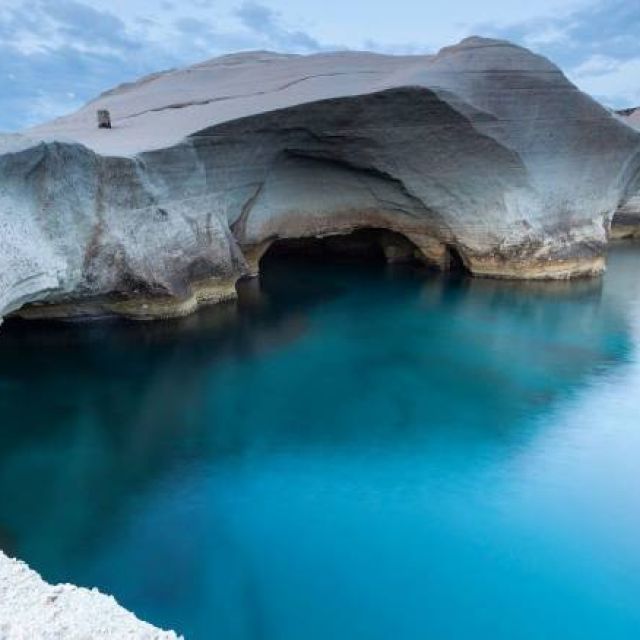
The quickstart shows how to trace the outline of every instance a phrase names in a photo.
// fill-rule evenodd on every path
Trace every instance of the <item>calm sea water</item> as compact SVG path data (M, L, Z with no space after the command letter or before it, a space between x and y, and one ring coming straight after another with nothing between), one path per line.
M613 249L605 280L539 285L444 278L415 271L348 265L273 265L262 282L245 285L240 303L210 309L178 322L144 324L109 322L60 325L6 323L0 333L0 547L32 564L49 580L99 586L146 620L184 633L192 640L423 640L638 639L640 635L640 245Z

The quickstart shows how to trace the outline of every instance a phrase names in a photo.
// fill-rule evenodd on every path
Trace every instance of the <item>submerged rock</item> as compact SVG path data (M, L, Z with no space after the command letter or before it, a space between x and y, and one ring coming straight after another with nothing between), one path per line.
M120 607L113 597L104 595L95 589L91 590L68 584L50 585L24 563L9 558L0 551L0 639L5 640L33 640L39 638L54 640L121 640L125 638L140 640L180 640L173 631L163 631L137 618L131 613Z
M581 92L550 61L506 42L472 37L433 56L393 56L348 52L302 56L257 52L225 56L181 70L158 73L107 92L76 113L30 130L26 136L6 136L0 144L0 315L15 311L31 317L119 313L142 318L186 314L202 303L234 297L237 278L258 272L260 259L274 240L343 234L370 227L403 235L425 262L441 268L458 259L474 275L516 278L563 278L599 274L604 266L604 251L612 215L629 194L639 165L640 134ZM96 127L96 111L109 110L112 129Z

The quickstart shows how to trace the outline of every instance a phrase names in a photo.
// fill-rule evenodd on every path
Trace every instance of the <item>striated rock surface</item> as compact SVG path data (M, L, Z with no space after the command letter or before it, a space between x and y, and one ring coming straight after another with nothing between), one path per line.
M626 181L627 185L623 193L620 204L612 220L611 239L640 238L640 162L635 161L630 164L629 171L629 177ZM640 108L631 108L617 112L623 122L640 132Z
M506 42L472 37L433 56L391 56L350 52L302 56L257 52L224 56L189 68L157 74L109 91L73 114L0 142L0 316L16 310L29 317L119 313L141 318L186 314L202 303L234 297L236 279L258 271L260 258L274 240L347 233L359 229L382 229L403 235L422 260L442 269L459 258L474 275L519 278L562 278L598 274L604 267L604 250L613 212L631 195L639 164L640 134L576 89L552 62ZM113 129L97 129L95 116L98 109L109 109ZM398 256L393 242L384 248L388 256Z
M631 238L635 239L640 238L640 172L637 172L634 178L630 181L629 186L625 193L620 205L614 215L612 222L610 235L611 239L627 239Z
M112 597L104 595L94 589L90 590L67 584L51 585L43 581L39 575L22 562L8 558L0 550L0 640L35 640L39 639L56 640L135 640L180 640L174 632L163 631L137 619L133 614L120 607Z

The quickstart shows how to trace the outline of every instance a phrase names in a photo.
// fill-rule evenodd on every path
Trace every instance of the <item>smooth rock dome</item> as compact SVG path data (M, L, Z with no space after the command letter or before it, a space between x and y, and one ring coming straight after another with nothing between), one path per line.
M565 278L600 274L613 213L633 194L640 169L640 134L576 88L552 62L508 42L473 37L431 56L392 56L355 52L327 53L307 56L254 52L224 56L183 69L155 74L108 91L73 114L0 141L0 316L16 310L27 316L98 315L116 313L145 318L186 314L201 304L234 297L237 278L258 272L260 258L275 240L345 234L361 229L385 230L403 238L412 251L381 238L390 260L410 254L444 270L454 254L473 275L518 278ZM107 109L112 117L112 130L96 127L96 111Z

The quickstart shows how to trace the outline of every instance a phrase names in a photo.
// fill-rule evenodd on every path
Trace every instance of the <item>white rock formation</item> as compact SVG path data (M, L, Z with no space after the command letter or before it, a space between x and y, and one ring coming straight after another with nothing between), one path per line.
M67 584L51 585L42 580L38 574L22 562L9 558L0 551L0 640L178 640L178 636L172 631L163 631L137 619L133 614L120 607L113 597L104 595L94 589L90 590Z
M406 236L425 260L445 269L452 247L473 274L503 277L560 278L600 273L611 216L628 192L639 159L640 135L574 87L551 62L526 50L502 41L470 38L433 56L390 56L351 52L298 56L259 52L225 56L185 69L157 74L107 92L76 113L0 141L0 315L21 308L24 315L37 316L116 313L145 317L188 313L201 302L233 297L235 280L258 269L258 260L274 239L343 233L360 228L385 228ZM109 109L114 128L98 129L95 117L98 109Z
M615 239L634 238L640 238L640 168L636 161L630 165L630 177L627 181L627 185L619 206L614 215L612 222L611 237ZM619 112L621 120L635 129L640 131L640 107Z
M631 126L635 128L640 129L640 107L636 107L616 112L621 118L625 122Z

